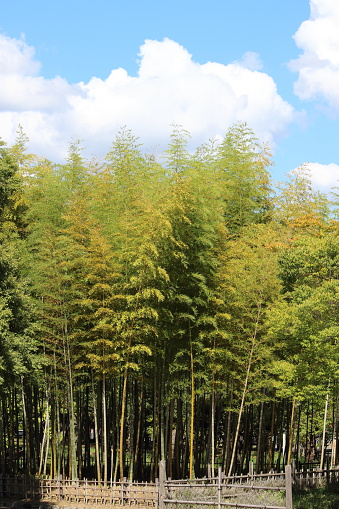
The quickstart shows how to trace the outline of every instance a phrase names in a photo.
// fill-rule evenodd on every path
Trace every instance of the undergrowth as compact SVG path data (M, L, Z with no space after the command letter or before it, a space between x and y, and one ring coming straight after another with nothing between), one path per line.
M339 509L339 484L330 484L320 488L296 489L293 492L293 509Z

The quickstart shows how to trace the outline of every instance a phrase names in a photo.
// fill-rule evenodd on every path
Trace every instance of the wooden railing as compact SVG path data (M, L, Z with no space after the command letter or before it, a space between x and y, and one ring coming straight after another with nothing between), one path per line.
M159 509L187 509L187 505L192 509L209 509L209 505L216 509L224 509L224 507L265 509L292 509L292 489L291 466L286 466L286 473L257 474L228 477L223 474L219 467L218 477L187 480L164 480L164 466L160 463L159 481Z
M149 507L161 509L187 509L187 505L193 506L207 506L212 505L218 509L225 507L241 507L241 497L244 492L268 492L282 491L286 493L286 506L252 504L252 507L292 508L291 484L302 487L315 486L321 486L327 483L335 482L339 484L339 468L306 470L296 472L288 468L286 474L273 472L268 473L243 475L227 477L220 472L218 477L188 480L168 480L162 464L159 470L159 479L154 483L141 483L125 481L106 484L88 480L46 479L41 479L29 477L16 477L0 476L0 499L23 500L37 500L55 503L62 501L86 504L132 505Z
M325 484L334 483L339 483L339 468L329 469L321 469L307 469L302 471L296 472L292 472L292 480L294 485L301 487L305 487L320 486Z
M0 476L0 498L17 499L37 499L46 501L57 502L64 501L69 502L89 504L102 504L139 505L153 507L157 506L158 496L158 483L141 483L124 481L113 483L100 483L97 481L81 480L51 479L8 478L4 476Z

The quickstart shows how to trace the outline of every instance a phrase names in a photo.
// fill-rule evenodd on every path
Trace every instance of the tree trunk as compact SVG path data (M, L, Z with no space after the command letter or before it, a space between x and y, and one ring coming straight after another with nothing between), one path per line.
M293 444L294 436L294 420L295 410L296 400L297 399L293 398L292 403L291 415L290 420L289 437L288 450L287 461L287 465L290 465L292 453Z
M189 478L192 479L194 474L194 416L195 406L194 408L195 402L195 390L194 367L194 361L193 356L192 341L190 341L190 354L191 376L191 390L190 413L190 422L189 455Z
M214 380L213 383L211 398L211 451L211 476L214 477L215 471L215 399Z
M322 443L321 456L320 465L320 469L323 469L325 452L326 440L326 428L327 420L328 406L329 394L330 380L328 383L328 390L326 396L325 404L324 417L323 424Z
M23 417L23 421L25 433L26 449L26 466L27 474L31 476L31 455L30 442L31 444L30 435L30 423L28 422L26 408L26 400L24 390L24 381L22 376L21 381L21 387L22 401Z
M93 371L91 372L92 384L92 391L93 403L94 425L95 447L95 461L97 473L97 478L99 484L101 481L100 457L99 444L99 431L98 427L97 406L97 401L94 383L94 378Z
M140 444L141 436L142 418L143 414L144 392L144 373L142 376L142 380L139 399L138 417L137 430L135 440L135 447L134 456L133 463L134 461L134 466L133 470L136 472L139 461L139 456Z
M241 421L245 400L247 394L247 390L251 367L252 365L252 361L254 350L254 339L253 339L250 353L247 365L246 375L243 388L241 402L239 411L234 439L231 459L229 467L228 476L229 478L232 474L233 468L237 447L237 443L240 429Z
M40 449L40 458L38 475L46 475L46 462L44 462L44 460L45 448L48 451L49 426L49 404L48 397L46 394L46 405L45 414L46 412L45 420L45 424L44 428L43 437ZM51 466L51 471L52 469L52 464Z
M175 433L175 430L173 429L174 413L174 400L172 399L170 400L169 415L169 422L168 443L168 468L169 476L172 480L173 478L173 433Z
M127 386L128 368L126 367L124 372L123 379L123 385L121 403L120 431L119 436L119 457L120 477L120 481L122 481L124 476L124 461L123 448L124 438L125 416L126 403L127 393Z
M257 452L256 473L260 473L263 469L262 458L263 460L263 437L264 433L263 426L264 404L264 402L260 402L260 407L258 433Z
M275 421L275 402L274 398L272 402L271 419L271 426L269 438L268 451L268 457L267 470L269 471L271 470L274 463L274 449L275 441L274 437Z
M106 487L108 475L107 473L108 469L107 468L108 456L107 433L107 417L106 394L106 376L104 372L102 375L102 408L103 430L103 438L102 436L103 444L103 467L104 469L103 474L103 478L104 484Z
M5 406L3 402L3 398L1 396L0 401L0 457L1 473L4 475L6 471L6 454L5 441L4 432L5 434L4 426L4 422Z

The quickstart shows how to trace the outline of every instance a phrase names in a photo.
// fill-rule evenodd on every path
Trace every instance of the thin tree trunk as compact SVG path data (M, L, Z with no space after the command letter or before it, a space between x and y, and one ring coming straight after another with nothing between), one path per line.
M243 410L245 403L250 375L251 371L256 339L259 327L259 322L261 315L261 303L257 303L257 313L256 320L254 324L254 329L253 334L251 338L251 347L249 356L247 364L246 375L243 388L241 402L238 417L234 439L232 454L228 474L228 476L231 476L235 459L237 447L237 443L239 435L242 416Z
M92 384L92 390L93 404L94 424L95 446L95 459L97 474L97 479L100 484L101 481L100 457L99 446L99 432L98 428L97 407L97 402L95 389L94 384L94 378L93 371L91 372Z
M70 348L68 336L67 321L67 317L64 317L65 322L64 325L64 348L65 364L67 371L67 397L68 401L69 423L69 451L68 455L69 459L69 474L71 479L73 480L77 478L77 469L76 446L75 423L74 401L73 388L73 381L72 368L70 354Z
M335 468L336 463L337 449L337 424L338 420L337 416L338 412L337 406L338 408L338 397L336 396L333 400L333 408L332 429L332 444L331 465L331 469Z
M249 358L247 366L246 375L243 389L242 394L241 402L237 421L236 430L234 438L232 453L230 464L229 466L228 477L232 475L233 466L235 458L239 433L240 429L241 421L245 400L247 394L247 390L250 373L251 368L252 364L252 360L254 351L254 339L253 339Z
M226 433L224 437L224 441L223 462L223 471L225 472L229 466L229 461L231 450L231 426L232 414L230 410L227 413L227 420ZM230 390L228 391L229 397L229 403L231 407L233 400L233 390L228 389Z
M263 422L264 406L264 402L261 402L260 406L259 423L258 435L257 450L257 452L256 473L260 473L263 469L262 461L263 453Z
M9 462L8 466L10 472L13 472L13 468L14 446L14 418L15 414L14 407L14 391L13 389L9 391L9 397L8 402L9 400L8 417L8 450L9 454L8 461ZM27 464L26 463L26 468L29 468ZM27 445L26 435L25 441Z
M244 464L246 456L247 455L250 448L249 425L249 416L251 409L251 407L250 407L244 410L244 434L243 439L242 450L240 458L240 472L241 474L244 469ZM248 472L248 465L246 465L246 469Z
M297 429L296 448L297 453L296 458L296 462L297 466L299 464L300 452L300 426L302 409L302 405L300 403L299 405L298 414Z
M106 377L104 372L102 378L102 406L103 428L103 467L104 469L103 474L103 478L104 484L106 487L108 474L107 471L108 454L107 439L107 418L106 395Z
M46 408L45 413L46 411L45 423L42 442L41 444L40 453L40 458L38 476L39 474L39 477L44 469L44 475L46 475L45 464L43 469L43 461L45 450L45 446L48 450L47 442L48 442L47 438L49 438L49 404L48 397L46 394ZM52 464L51 466L51 471L52 469Z
M49 444L50 440L49 433L49 422L48 424L47 433L47 437L45 451L44 466L43 471L43 475L46 476L47 472L47 467L49 452Z
M211 473L212 477L214 477L215 471L215 394L214 385L214 381L213 379L213 384L211 398Z
M320 465L320 469L323 469L324 462L326 435L326 431L327 417L328 409L329 393L330 381L329 379L328 386L328 390L326 396L325 404L324 417L323 424L322 443L321 456Z
M290 421L289 438L289 442L287 460L287 465L290 465L291 460L293 443L294 437L294 420L295 410L296 400L297 399L293 398L292 405Z
M5 448L4 431L4 411L3 398L0 398L0 460L1 472L4 474L6 471L6 452Z
M144 396L144 373L142 376L142 381L140 395L139 403L138 416L137 432L136 435L135 440L134 463L134 471L135 471L137 467L139 454L140 446L140 442L141 432L143 408Z
M121 404L120 430L119 439L119 455L120 477L120 481L122 481L124 476L124 460L123 449L124 437L125 415L126 402L127 392L127 385L128 367L126 367L124 372L123 381L122 399Z
M183 474L181 466L182 450L183 426L183 409L182 411L183 406L182 399L177 398L177 416L175 430L174 454L174 478L181 478Z
M78 429L77 438L77 477L82 480L82 472L84 464L83 461L83 442L84 444L83 435L83 421L84 405L82 404L83 394L82 390L76 393L76 415L78 416L78 420L77 431Z
M192 344L192 340L190 340L190 353L191 375L191 391L190 414L190 429L189 452L189 478L192 479L194 474L194 416L195 406L194 408L195 400L195 389L194 368L194 364Z
M274 448L275 442L274 437L275 417L275 408L276 406L275 399L273 399L272 404L271 426L270 434L269 436L268 453L268 459L267 470L270 471L274 463Z
M172 399L170 400L169 417L169 422L168 443L168 466L169 476L172 480L173 476L173 435L174 429L173 431L174 411L174 400Z
M159 411L160 435L160 460L166 460L166 440L167 436L166 432L165 415L165 378L164 380L165 369L164 362L163 364L160 385Z
M51 429L51 462L50 475L53 480L57 477L57 442L56 442L58 438L56 422L55 400L51 395L51 402L50 417L51 425L50 423Z
M129 441L128 439L129 447L129 471L128 478L130 482L132 482L134 473L133 468L134 470L134 455L135 433L135 419L136 411L137 389L137 385L134 380L132 387L132 397L130 398L130 402L129 407L130 405L129 420Z
M26 408L26 403L24 389L24 385L23 376L21 379L21 385L22 385L21 389L22 399L23 417L25 434L26 442L26 467L28 475L31 475L31 461L30 440L30 426L28 422Z

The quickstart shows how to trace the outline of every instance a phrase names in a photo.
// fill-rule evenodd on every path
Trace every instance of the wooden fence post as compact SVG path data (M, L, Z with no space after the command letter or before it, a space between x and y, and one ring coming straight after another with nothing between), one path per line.
M296 460L294 459L292 459L291 463L292 475L294 475L296 471Z
M285 468L285 473L286 493L286 509L293 509L292 502L292 480L291 469L291 465L286 465Z
M218 498L217 496L218 504L218 509L221 509L222 493L222 469L220 466L218 469Z
M253 461L250 461L249 464L249 476L252 477L253 475L254 468Z
M123 477L121 486L122 490L121 496L122 504L126 503L127 499L126 494L126 484L127 478L125 477Z
M159 464L159 492L158 509L164 509L165 487L166 473L165 460L161 460Z
M62 474L59 474L59 478L58 476L59 482L59 500L63 500L65 497L64 490L64 486L67 493L67 482L63 479Z

